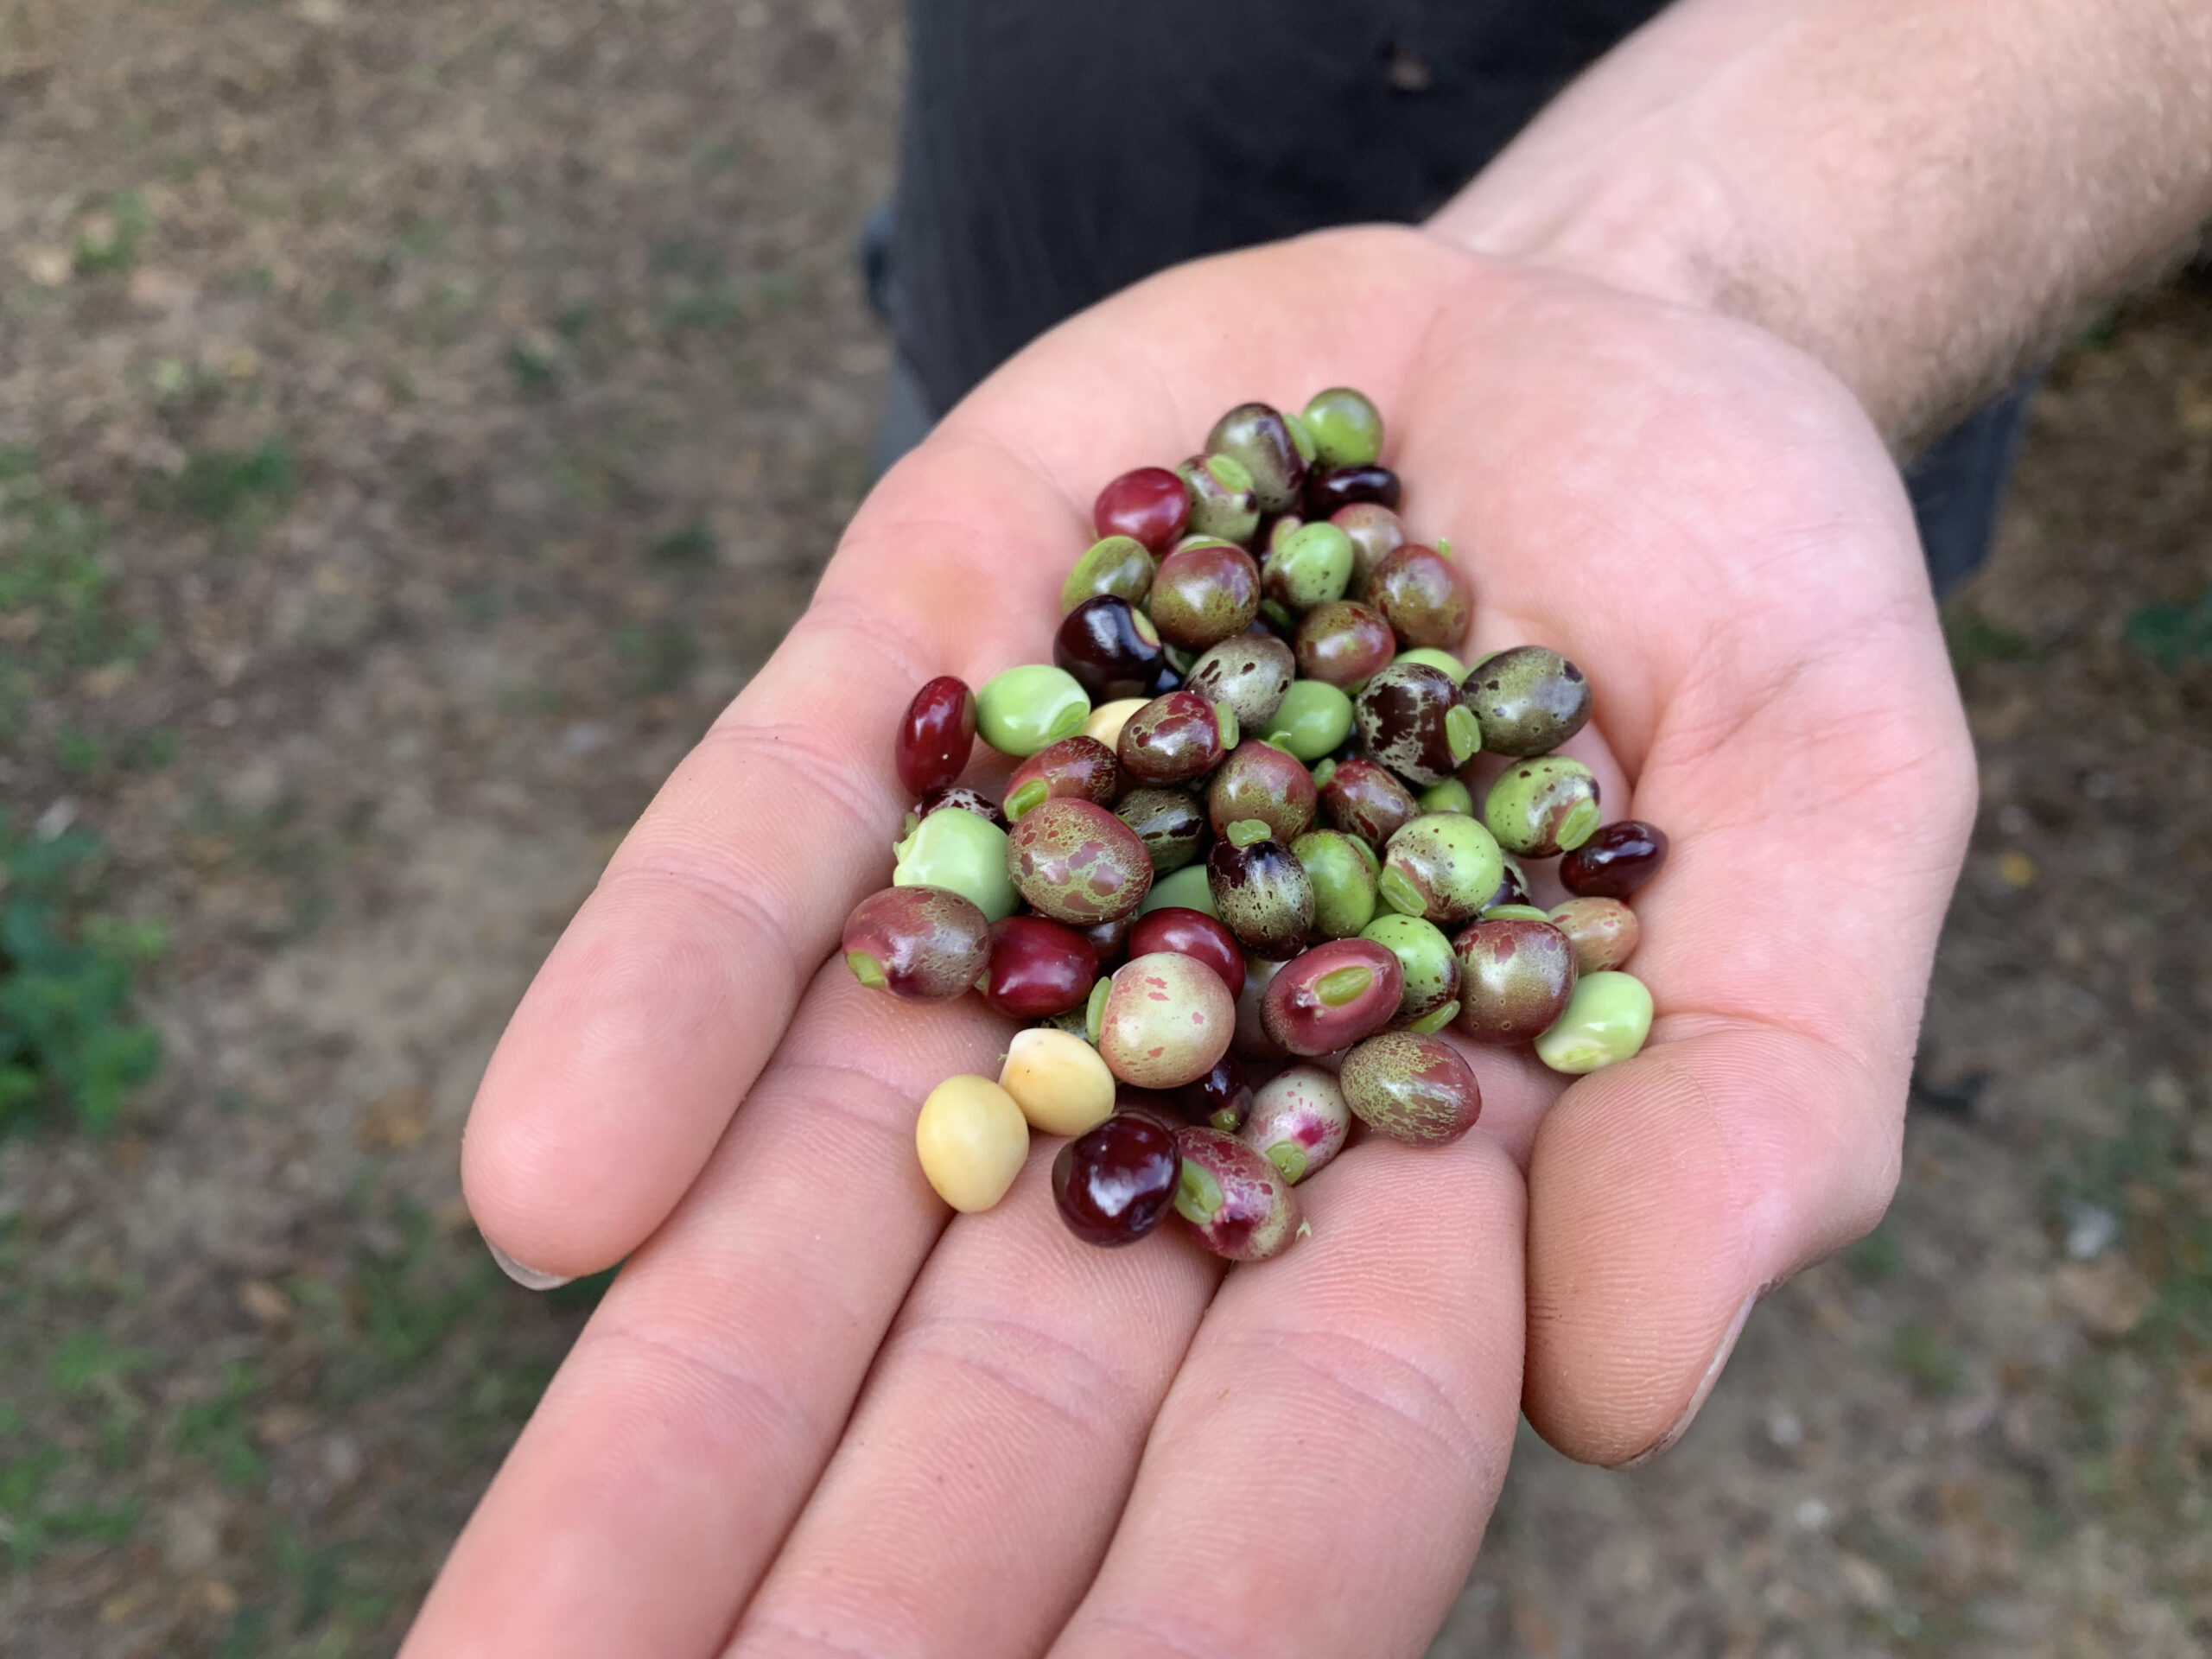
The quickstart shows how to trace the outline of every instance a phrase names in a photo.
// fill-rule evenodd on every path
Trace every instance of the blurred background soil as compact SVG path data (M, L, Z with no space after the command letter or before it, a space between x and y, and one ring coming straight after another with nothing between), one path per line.
M383 1655L591 1304L593 1285L532 1298L493 1270L459 1201L454 1151L474 1081L525 979L652 788L780 636L861 493L887 351L854 273L856 229L890 187L899 47L887 1L0 0L0 899L57 925L41 955L16 939L17 982L69 987L78 1107L18 1106L0 1148L0 1652L10 1656ZM2204 921L2212 887L2212 295L2183 283L2126 308L2063 358L2043 393L1997 556L1948 616L1983 762L1983 814L1939 964L1901 1194L1879 1233L1770 1299L1692 1435L1656 1467L1618 1477L1573 1467L1530 1440L1439 1657L2188 1656L2212 1650L2212 950ZM163 1057L152 1058L119 989L135 974Z

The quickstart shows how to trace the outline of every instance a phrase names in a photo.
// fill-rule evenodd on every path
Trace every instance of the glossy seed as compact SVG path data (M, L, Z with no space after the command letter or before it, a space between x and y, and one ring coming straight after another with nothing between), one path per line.
M1210 839L1206 814L1198 801L1183 790L1148 785L1127 791L1115 804L1113 810L1138 836L1146 847L1156 875L1165 876L1193 862L1202 855Z
M1248 631L1212 645L1193 663L1184 686L1217 704L1225 703L1235 709L1241 729L1251 733L1263 732L1281 705L1295 677L1295 658L1288 644L1271 635Z
M1624 820L1600 826L1589 838L1561 860L1558 875L1568 892L1580 897L1599 897L1625 899L1649 882L1662 868L1669 849L1667 836L1655 826L1637 820Z
M977 700L963 681L946 675L929 681L918 691L902 716L894 743L894 764L902 785L909 794L918 796L953 785L969 759L977 725Z
M1316 460L1325 467L1368 465L1379 460L1384 439L1383 422L1373 402L1351 387L1333 387L1314 394L1300 411L1300 420L1313 438Z
M1270 405L1257 402L1240 404L1220 417L1208 434L1205 448L1209 455L1230 457L1241 466L1251 481L1254 498L1262 515L1291 512L1301 500L1307 465L1282 415Z
M1226 1053L1205 1074L1163 1097L1185 1121L1234 1135L1241 1129L1249 1116L1254 1092L1241 1063Z
M1142 707L1122 726L1116 755L1124 778L1133 785L1166 785L1195 780L1209 774L1224 760L1230 746L1224 717L1225 706L1214 704L1186 688L1165 694Z
M1134 539L1156 556L1166 552L1185 532L1190 515L1191 499L1187 487L1173 471L1156 466L1137 468L1116 477L1102 490L1094 505L1094 526L1099 537L1124 537Z
M963 810L940 810L924 817L912 832L896 845L893 886L900 887L920 887L946 888L964 897L993 922L1014 912L1019 901L1007 869L1007 833L977 814Z
M1402 993L1402 975L1396 956L1382 945L1357 938L1323 944L1296 957L1271 979L1261 1003L1261 1023L1270 1040L1288 1054L1312 1057L1343 1049L1383 1028L1396 1015Z
M1213 969L1189 957L1164 950L1135 957L1115 974L1102 1010L1098 1047L1116 1077L1135 1087L1160 1090L1175 1089L1205 1074L1227 1051L1235 1024L1235 1001Z
M1208 855L1206 868L1215 911L1246 950L1277 960L1295 955L1304 942L1313 921L1313 897L1311 884L1302 867L1282 844L1267 838L1241 846L1224 839L1217 841Z
M1093 703L1151 696L1166 660L1162 643L1148 616L1116 595L1099 595L1084 601L1064 617L1054 639L1053 660L1081 685Z
M1559 653L1542 646L1523 645L1494 653L1471 670L1462 685L1461 697L1478 719L1485 750L1523 757L1545 753L1564 743L1586 723L1592 712L1591 687L1580 669Z
M1458 645L1466 633L1471 602L1465 580L1455 563L1433 548L1408 543L1374 567L1365 591L1365 601L1381 612L1397 636L1407 646L1443 648Z
M1320 605L1307 613L1299 625L1294 647L1300 671L1305 677L1355 691L1370 677L1389 664L1397 647L1394 633L1378 613L1354 601L1339 601Z
M1294 681L1262 733L1262 738L1308 764L1322 760L1344 743L1353 722L1351 697L1338 687L1317 679Z
M1402 482L1390 469L1373 463L1309 469L1304 499L1306 518L1325 518L1351 505L1372 502L1395 511L1402 498Z
M925 1098L916 1122L916 1148L925 1177L944 1200L957 1211L971 1213L989 1210L1005 1195L1023 1166L1028 1150L1028 1125L1020 1108L1007 1090L988 1078L966 1074L945 1079Z
M1371 922L1377 902L1377 868L1363 843L1341 831L1323 829L1298 836L1291 844L1292 853L1306 872L1314 896L1313 931L1325 940L1357 936Z
M1301 1208L1285 1173L1244 1142L1214 1128L1192 1126L1176 1131L1181 1161L1174 1206L1202 1245L1216 1255L1237 1262L1257 1262L1279 1255L1294 1241L1302 1218Z
M1095 708L1084 724L1082 734L1100 742L1111 751L1117 748L1121 732L1129 718L1149 701L1150 697L1132 697L1116 700Z
M1433 647L1416 647L1402 651L1393 661L1421 663L1446 673L1457 685L1465 681L1469 671L1466 664L1452 652Z
M1378 889L1383 902L1395 911L1421 917L1441 926L1471 918L1497 887L1504 866L1497 842L1484 824L1463 814L1442 813L1418 816L1394 832L1386 847Z
M1355 718L1362 747L1369 757L1416 785L1433 785L1450 777L1480 747L1479 728L1473 715L1460 703L1458 688L1446 674L1426 664L1391 662L1373 674L1355 699Z
M1090 702L1079 683L1063 669L1049 664L1027 664L1005 671L987 682L977 695L977 731L986 743L1002 753L1025 759L1062 738L1078 734L1090 711Z
M1205 863L1200 862L1179 869L1157 880L1137 912L1140 918L1164 908L1189 908L1211 917L1217 914L1211 889L1211 877Z
M1352 1113L1378 1134L1410 1143L1433 1146L1458 1140L1478 1120L1482 1103L1479 1085L1464 1059L1440 1037L1408 1032L1387 1032L1362 1042L1346 1056L1338 1081Z
M1458 777L1448 778L1421 791L1415 799L1421 813L1449 812L1471 815L1474 805L1471 792Z
M1111 1116L1116 1096L1116 1081L1095 1048L1083 1038L1059 1029L1032 1028L1014 1034L998 1080L1033 1128L1052 1135L1081 1135Z
M1049 918L1082 927L1135 912L1153 884L1153 868L1148 853L1133 830L1113 813L1085 799L1053 799L1036 807L1016 823L1006 839L1005 861L1007 876L1024 900Z
M1232 934L1218 918L1205 912L1178 906L1166 906L1143 913L1131 928L1128 947L1132 957L1166 951L1191 957L1211 968L1221 977L1232 999L1241 994L1246 979L1245 960Z
M1004 815L1013 822L1050 798L1080 798L1110 806L1119 793L1118 766L1112 752L1095 739L1078 734L1051 744L1019 765L1007 780Z
M1597 830L1601 812L1598 781L1586 766L1567 756L1546 755L1519 761L1493 780L1484 804L1484 822L1503 849L1523 857L1545 857L1579 848Z
M1293 615L1301 615L1319 606L1342 599L1351 581L1355 563L1352 542L1342 528L1325 522L1304 524L1270 550L1261 568L1262 593Z
M1566 934L1574 947L1580 971L1585 975L1620 969L1630 960L1640 938L1640 922L1631 909L1623 900L1602 897L1572 898L1549 912L1549 919Z
M854 909L844 925L841 947L848 966L864 987L886 990L906 1000L931 1002L949 1001L963 994L983 971L988 957L989 924L976 904L955 892L933 887L895 886L870 895Z
M1257 614L1261 594L1259 573L1250 556L1239 547L1216 543L1178 549L1161 561L1153 583L1147 607L1152 624L1166 645L1199 652L1250 627Z
M1460 966L1451 940L1434 925L1419 917L1393 913L1376 917L1359 937L1389 950L1399 960L1402 979L1402 998L1394 1020L1410 1026L1457 1000L1460 990Z
M1421 813L1415 797L1404 782L1373 760L1356 758L1336 764L1325 779L1320 780L1319 804L1324 817L1332 826L1380 849L1404 824Z
M1345 595L1357 601L1364 598L1373 571L1390 552L1406 543L1402 523L1393 510L1376 503L1360 503L1341 508L1325 519L1345 531L1352 542L1354 556L1353 571Z
M1147 1112L1120 1112L1063 1146L1054 1161L1051 1179L1056 1205L1068 1229L1085 1243L1109 1248L1134 1243L1160 1225L1173 1205L1180 1161L1173 1128Z
M1154 555L1140 542L1125 535L1109 535L1092 545L1078 560L1064 583L1061 597L1062 612L1070 612L1090 598L1101 595L1118 596L1135 607L1146 601L1156 567Z
M1209 783L1207 802L1210 823L1216 835L1226 835L1232 823L1258 821L1265 836L1289 844L1312 824L1317 808L1318 795L1311 774L1301 762L1284 750L1255 738L1239 744L1213 774Z
M1286 1069L1257 1090L1241 1139L1274 1165L1294 1184L1310 1177L1335 1158L1348 1137L1353 1118L1334 1074L1318 1065L1300 1063Z
M1653 1017L1653 1001L1649 989L1637 979L1620 971L1600 971L1581 976L1558 1020L1535 1039L1537 1055L1550 1069L1571 1075L1583 1075L1634 1056L1647 1039Z
M1579 977L1575 951L1566 934L1539 914L1536 918L1488 916L1464 930L1453 943L1461 969L1460 1010L1455 1023L1461 1033L1479 1043L1503 1045L1531 1041L1553 1024L1567 1005Z
M1195 535L1218 538L1239 544L1248 543L1258 527L1261 513L1251 476L1234 458L1224 455L1199 455L1188 458L1174 469L1189 491L1192 501L1188 529Z
M998 1013L1017 1019L1038 1019L1084 1006L1097 977L1098 959L1088 938L1073 928L1043 917L1018 915L1000 919L990 927L987 963L979 986L986 1003Z

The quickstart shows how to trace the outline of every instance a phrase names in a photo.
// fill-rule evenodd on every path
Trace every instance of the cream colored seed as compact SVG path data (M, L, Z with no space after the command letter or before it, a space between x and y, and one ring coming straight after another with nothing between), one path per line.
M1135 712L1145 706L1147 699L1132 698L1109 702L1095 709L1084 724L1083 734L1096 740L1110 750L1116 750L1122 727Z
M965 1213L988 1210L1004 1196L1022 1167L1028 1150L1028 1128L1020 1108L1005 1088L981 1076L960 1075L948 1078L931 1091L923 1104L916 1126L916 1145L923 1171L934 1189L952 1207Z
M1111 1116L1116 1103L1116 1081L1097 1050L1067 1031L1039 1027L1018 1032L1013 1039L999 1080L1033 1127L1047 1134L1071 1136L1084 1133Z

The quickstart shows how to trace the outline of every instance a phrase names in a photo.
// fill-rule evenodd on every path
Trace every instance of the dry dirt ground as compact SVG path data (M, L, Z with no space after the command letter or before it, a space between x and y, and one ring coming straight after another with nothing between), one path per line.
M886 1L0 0L0 795L18 833L71 823L105 839L99 902L167 934L148 989L167 1058L105 1140L54 1123L0 1140L0 1652L10 1656L384 1654L589 1305L590 1287L533 1299L493 1273L458 1201L454 1146L475 1075L529 973L654 785L780 634L860 493L887 353L851 270L854 232L890 183L898 16ZM1625 1478L1573 1468L1531 1441L1438 1656L2059 1656L2173 1659L2212 1649L2212 622L2205 531L2212 454L2212 297L2181 288L2133 307L2065 358L2044 393L1994 563L1950 608L1954 645L1984 759L1985 809L1939 968L1903 1192L1878 1235L1770 1299L1693 1435L1660 1465Z

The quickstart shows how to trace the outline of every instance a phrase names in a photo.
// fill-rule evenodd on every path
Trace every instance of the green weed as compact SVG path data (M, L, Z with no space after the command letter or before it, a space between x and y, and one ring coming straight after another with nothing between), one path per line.
M47 486L32 453L0 448L0 736L54 676L98 666L141 653L153 643L150 629L134 629L117 616L113 604L115 578L101 556L105 531L99 518L71 499Z
M687 625L672 617L649 623L630 623L618 629L614 637L615 648L629 671L630 689L640 696L664 694L680 688L688 679L700 656L697 644Z
M252 1439L250 1406L263 1387L258 1370L250 1360L234 1359L225 1364L213 1396L187 1403L179 1408L170 1423L170 1440L178 1452L207 1462L226 1484L249 1486L266 1478L267 1467Z
M2142 607L2130 615L2124 626L2125 638L2139 652L2169 671L2178 669L2187 660L2212 661L2212 586L2209 586L2191 606L2165 601Z
M159 1038L152 1027L130 1018L141 973L162 950L160 930L92 910L86 889L102 851L97 837L80 832L16 840L0 822L0 1128L43 1114L68 1116L97 1135L111 1128L130 1092L152 1077L160 1061Z
M1961 670L1984 663L2032 660L2039 652L2036 643L2027 636L1975 613L1962 612L1943 618L1943 632L1955 668Z
M73 266L79 276L96 276L129 270L137 261L140 242L153 223L143 199L134 191L123 191L104 198L86 216L79 232L73 252Z
M1892 1362L1916 1388L1927 1394L1939 1395L1955 1392L1963 1379L1962 1366L1955 1348L1937 1333L1918 1325L1908 1325L1898 1331L1892 1347Z
M712 564L717 552L717 543L710 529L702 521L695 521L658 539L649 548L650 557L662 563L677 567L696 568Z
M226 528L280 508L289 502L296 489L296 469L290 445L280 435L272 434L251 450L207 449L190 455L176 483L176 500L185 511L211 524Z

